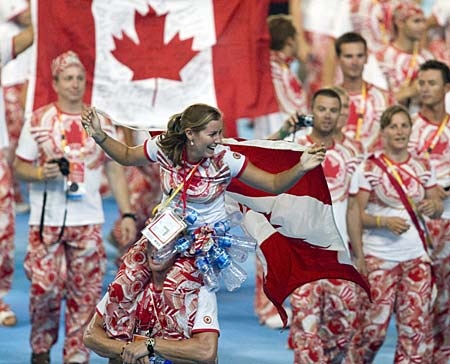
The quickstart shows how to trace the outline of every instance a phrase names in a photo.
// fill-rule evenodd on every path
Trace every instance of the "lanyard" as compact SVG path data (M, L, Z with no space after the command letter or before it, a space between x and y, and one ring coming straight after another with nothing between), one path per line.
M383 155L381 157L383 161L387 166L389 171L394 177L403 192L403 193L406 198L407 203L409 203L411 209L421 224L421 226L415 225L421 235L421 231L420 228L422 228L422 232L425 236L424 235L424 239L428 245L428 246L432 247L431 237L427 228L425 220L422 214L418 209L415 203L409 194L401 176L391 161L387 157ZM428 247L424 243L425 250Z
M362 98L358 113L358 117L355 134L355 140L360 141L361 136L361 132L363 121L364 115L366 110L367 96L367 84L363 80L362 85L361 94Z
M192 176L193 178L194 172L199 168L200 164L205 160L203 159L197 163L190 171L187 176L183 176L183 180L164 202L159 204L152 209L152 214L155 215L158 211L162 210L167 207L179 191L180 192L183 188L183 193L182 197L183 203L183 207L185 210L186 204L186 195Z
M434 134L427 142L424 146L421 151L421 153L425 152L424 154L426 158L429 158L431 153L435 147L438 141L440 136L444 130L450 118L447 114L441 122L438 129L436 130Z

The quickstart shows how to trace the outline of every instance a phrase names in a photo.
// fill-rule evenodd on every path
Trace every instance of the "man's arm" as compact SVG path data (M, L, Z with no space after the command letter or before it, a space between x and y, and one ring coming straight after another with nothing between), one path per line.
M352 249L353 254L355 258L355 263L358 270L361 274L367 274L367 269L365 263L363 251L362 246L362 224L361 220L360 207L357 200L355 196L349 196L348 198L347 215L346 213L347 225L347 229Z
M33 27L34 26L30 25L23 30L13 38L13 56L15 56L21 53L29 47L33 43L34 35Z
M111 190L121 213L132 213L130 201L128 185L126 179L123 167L114 161L111 160L106 163L106 173ZM125 217L121 221L121 233L123 238L122 241L129 243L136 237L136 224L133 218Z
M104 322L102 317L99 314L95 313L87 327L83 337L84 344L90 349L100 356L116 360L113 362L122 363L121 354L124 348L127 344L127 342L112 338L108 337L103 327Z

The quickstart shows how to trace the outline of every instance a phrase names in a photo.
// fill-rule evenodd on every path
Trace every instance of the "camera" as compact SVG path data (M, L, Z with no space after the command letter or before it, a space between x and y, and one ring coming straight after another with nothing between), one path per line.
M311 114L297 114L296 128L297 127L312 127L314 122L314 116Z
M58 159L53 159L48 162L50 163L54 163L58 164L60 171L63 176L68 176L70 172L70 162L64 157L62 157Z
M56 163L58 166L62 175L67 178L66 185L66 190L68 198L72 200L79 200L86 193L86 189L84 183L82 182L84 177L79 175L81 170L82 175L84 175L84 164L76 162L72 162L72 166L67 158L62 157L57 159L53 159L48 162L52 163ZM71 166L73 174L71 173Z

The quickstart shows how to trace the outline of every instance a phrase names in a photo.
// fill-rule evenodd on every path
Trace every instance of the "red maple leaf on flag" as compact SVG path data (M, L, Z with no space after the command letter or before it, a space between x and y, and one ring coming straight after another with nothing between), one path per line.
M121 38L114 37L115 50L111 52L118 61L130 68L133 72L133 76L132 80L140 80L152 78L163 78L181 81L180 70L199 52L192 50L193 37L182 41L178 33L172 38L168 44L164 44L164 28L166 15L158 16L150 5L148 15L143 16L136 12L135 15L135 26L139 41L137 45L133 40L123 33Z

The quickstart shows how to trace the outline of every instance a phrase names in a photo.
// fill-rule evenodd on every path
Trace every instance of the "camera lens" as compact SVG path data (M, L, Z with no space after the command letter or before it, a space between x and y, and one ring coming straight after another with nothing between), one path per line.
M69 191L73 193L73 192L77 192L79 188L79 185L77 183L73 182L74 183L71 183L69 187Z
M314 119L313 115L309 114L302 114L297 116L297 123L296 123L298 127L306 127L313 126Z

